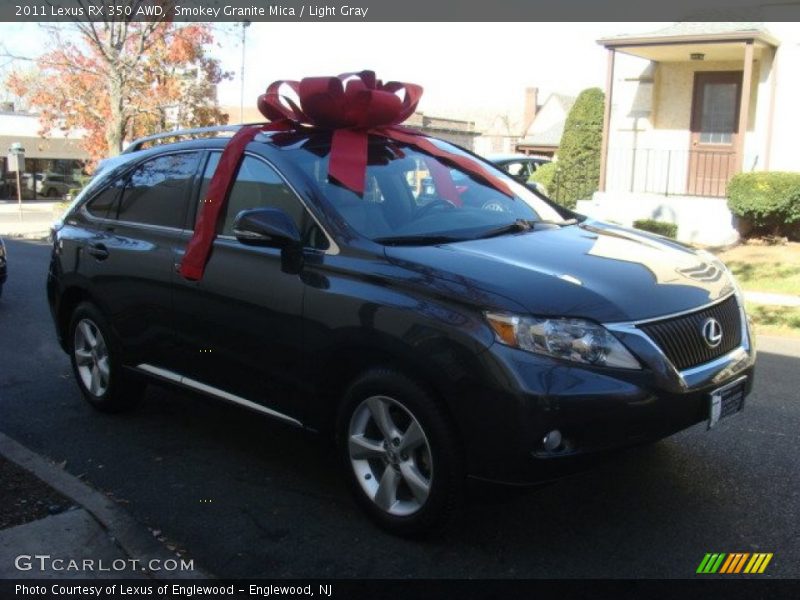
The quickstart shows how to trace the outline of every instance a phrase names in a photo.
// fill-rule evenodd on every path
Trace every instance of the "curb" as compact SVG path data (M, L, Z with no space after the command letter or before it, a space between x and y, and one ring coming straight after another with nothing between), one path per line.
M0 432L0 455L32 473L50 486L82 507L105 529L115 542L129 557L137 559L144 565L151 560L163 561L176 558L175 554L170 552L154 539L144 526L137 522L125 511L104 495L65 471L55 466L41 456ZM169 579L209 579L215 577L196 567L193 571L176 571L170 573ZM159 573L147 571L149 575L156 579L160 579Z

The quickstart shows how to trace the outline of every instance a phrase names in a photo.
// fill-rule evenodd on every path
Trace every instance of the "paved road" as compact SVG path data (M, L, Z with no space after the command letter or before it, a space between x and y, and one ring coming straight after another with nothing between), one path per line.
M339 477L330 448L313 437L230 406L152 385L140 410L128 415L112 417L96 414L80 398L67 361L55 342L44 295L48 247L34 242L9 241L11 276L0 304L0 429L22 443L66 465L66 469L124 502L135 518L159 530L185 548L206 569L221 576L380 577L691 577L705 552L775 552L767 576L800 578L800 342L761 339L757 385L744 413L721 423L712 433L698 426L645 449L632 450L596 470L535 490L513 492L479 487L453 529L441 538L426 543L398 540L375 529L356 509Z

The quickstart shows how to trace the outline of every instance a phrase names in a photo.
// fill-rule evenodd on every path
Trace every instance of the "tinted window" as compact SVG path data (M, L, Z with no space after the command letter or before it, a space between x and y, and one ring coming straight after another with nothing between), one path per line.
M116 204L123 186L122 180L118 179L113 182L95 196L86 206L87 211L94 216L101 218L115 218L117 209Z
M196 170L200 155L199 151L161 156L150 160L137 167L130 175L119 206L118 215L119 220L163 226L182 228L185 221L188 187Z
M290 188L283 181L274 169L262 161L249 156L245 156L238 171L236 180L230 194L224 217L218 225L218 233L224 235L233 235L233 223L239 212L249 209L266 207L281 209L294 221L299 231L303 233L306 223L306 211ZM220 153L213 153L209 158L205 171L200 197L204 199L211 178L218 165Z

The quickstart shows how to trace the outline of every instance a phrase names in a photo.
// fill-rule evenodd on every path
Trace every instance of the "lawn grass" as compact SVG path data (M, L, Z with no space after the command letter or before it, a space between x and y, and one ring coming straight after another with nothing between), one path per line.
M800 295L800 243L792 243L772 246L749 243L739 245L727 251L718 254L719 258L723 260L733 273L743 290Z
M760 334L800 338L800 308L758 304L746 302L746 311L754 326L756 337Z

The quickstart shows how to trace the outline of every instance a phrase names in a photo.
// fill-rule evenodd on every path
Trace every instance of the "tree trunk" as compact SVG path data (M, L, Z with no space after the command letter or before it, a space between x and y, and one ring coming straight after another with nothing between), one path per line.
M121 153L125 132L125 127L126 121L123 109L122 86L120 79L112 75L109 82L109 91L110 117L109 121L106 125L106 139L108 152L108 156L115 156Z

